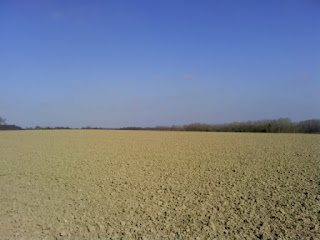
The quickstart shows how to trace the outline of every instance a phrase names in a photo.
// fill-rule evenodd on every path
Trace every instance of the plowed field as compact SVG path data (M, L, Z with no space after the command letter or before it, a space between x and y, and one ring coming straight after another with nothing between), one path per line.
M12 131L0 132L0 239L153 239L285 239L320 239L320 135L285 134L222 133L89 130L35 130L33 131Z

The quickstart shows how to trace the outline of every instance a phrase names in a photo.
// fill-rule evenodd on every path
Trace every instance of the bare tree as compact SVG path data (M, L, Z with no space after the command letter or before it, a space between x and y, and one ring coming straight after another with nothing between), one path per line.
M0 125L5 125L6 123L6 119L1 117L0 118Z

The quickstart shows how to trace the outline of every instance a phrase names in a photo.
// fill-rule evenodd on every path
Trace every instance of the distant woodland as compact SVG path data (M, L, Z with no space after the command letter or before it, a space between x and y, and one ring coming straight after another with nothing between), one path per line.
M80 129L103 129L126 130L146 130L169 131L190 131L213 132L251 132L274 133L320 133L320 119L315 119L307 120L296 122L291 121L289 118L278 118L280 119L268 120L248 121L240 122L236 122L221 124L194 123L178 126L180 125L167 126L145 127L134 127L112 128L92 127L88 126ZM0 117L0 130L24 130L20 127L15 125L10 125L6 124L6 120ZM33 128L25 128L25 130L39 130L62 129L74 129L69 127L43 127L37 126Z
M6 119L1 117L0 118L0 130L22 130L22 128L18 126L14 125L10 125L6 124Z
M221 124L192 123L187 125L179 126L174 125L170 127L164 126L159 126L152 128L145 128L133 127L119 128L126 130L155 130L178 131L194 131L217 132L255 132L278 133L320 133L320 119L314 119L297 122L293 122L288 118L280 118L275 120L262 120L254 121L236 122Z

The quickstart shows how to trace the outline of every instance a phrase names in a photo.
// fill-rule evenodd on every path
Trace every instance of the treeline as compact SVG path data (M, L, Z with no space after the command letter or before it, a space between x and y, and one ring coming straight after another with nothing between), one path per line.
M24 129L20 127L15 125L9 125L5 124L7 125L0 125L0 130L22 130Z
M106 128L100 127L96 127L86 126L88 127L83 127L80 129L86 129L91 130L89 129L98 130L109 130L107 129L111 130L114 128Z
M197 123L193 123L181 126L174 125L170 127L164 126L159 126L152 128L131 127L119 128L122 130L148 130L171 131L195 131L218 132L255 132L278 133L320 133L320 119L314 119L297 122L293 122L288 118L280 118L275 120L261 120L255 121L235 122L223 124L213 124Z
M27 127L26 130L47 130L62 129L71 129L73 128L67 127L58 127L60 126L56 127L48 127L50 126L44 127L37 126L33 128L31 127Z
M85 126L87 127L78 128L62 127L43 127L37 126L33 128L31 127L24 128L27 130L58 130L75 129L93 129L102 130L113 129L111 128L95 127Z
M0 130L22 130L22 128L18 126L14 125L10 125L6 123L6 119L1 117L0 115Z
M131 127L117 128L117 130L146 130L169 131L192 131L215 132L254 132L277 133L320 133L320 119L316 119L306 120L298 122L294 122L287 118L281 118L273 120L261 120L255 121L235 122L223 124L216 124L194 123L183 125L181 126L177 125L169 126L143 127ZM5 119L0 117L0 130L24 130L20 127L15 125L7 125ZM76 128L64 127L43 127L37 126L33 128L24 128L27 130L44 130L67 129L74 129ZM101 130L114 129L116 128L111 128L93 127L87 126L80 129L94 129Z

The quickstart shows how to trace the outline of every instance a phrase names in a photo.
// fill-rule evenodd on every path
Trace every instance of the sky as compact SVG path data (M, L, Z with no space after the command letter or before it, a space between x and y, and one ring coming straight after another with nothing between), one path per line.
M6 118L8 123L24 127L45 126L62 126L77 127L90 126L109 127L179 125L195 122L215 123L288 117L295 121L320 117L320 1L314 0L227 1L171 0L104 1L58 0L0 0L0 116Z

